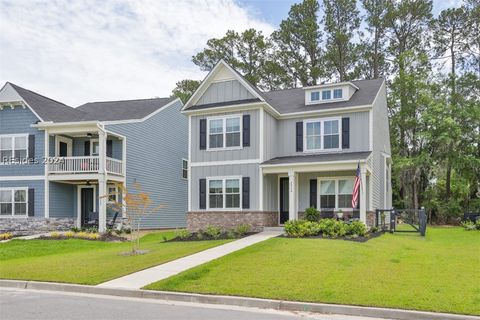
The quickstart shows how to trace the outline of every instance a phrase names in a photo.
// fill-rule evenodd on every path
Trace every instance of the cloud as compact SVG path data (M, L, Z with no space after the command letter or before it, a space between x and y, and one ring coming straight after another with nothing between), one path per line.
M240 31L252 27L269 34L273 31L273 26L261 20L248 9L240 7L234 0L205 1L195 0L151 1L125 0L89 1L30 1L24 0L0 1L0 82L10 81L74 106L90 101L143 98L169 95L176 81L186 78L202 79L205 75L191 61L191 56L203 48L208 39L221 36L229 29Z

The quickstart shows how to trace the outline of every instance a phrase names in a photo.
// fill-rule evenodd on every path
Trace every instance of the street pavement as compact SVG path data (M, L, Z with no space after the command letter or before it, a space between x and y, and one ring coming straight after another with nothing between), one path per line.
M230 306L177 302L170 302L161 300L117 297L110 296L50 291L41 291L6 288L0 288L0 320L7 320L98 320L121 320L125 319L144 320L148 319L171 320L183 319L194 320L283 320L309 319L328 320L381 320L374 318L356 317L340 315L326 315L303 313L297 313Z

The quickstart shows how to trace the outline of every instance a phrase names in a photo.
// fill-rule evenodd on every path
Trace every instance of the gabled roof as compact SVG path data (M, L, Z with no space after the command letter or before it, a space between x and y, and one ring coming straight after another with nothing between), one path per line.
M42 95L9 82L4 86L11 86L39 118L40 121L49 122L49 121L57 123L62 122L97 121L141 120L173 102L178 98L174 97L132 100L110 101L87 103L76 108L71 107L65 104Z
M7 82L21 97L36 114L44 121L62 122L71 121L82 121L86 115L84 113L58 101L54 100L32 91L21 87L11 83Z
M87 103L76 108L86 114L87 120L111 121L124 120L135 120L142 119L178 98L172 97L168 98L163 98L143 99L131 100L113 101L93 102Z
M348 107L371 105L374 101L384 81L383 78L363 80L357 80L348 82L357 89L349 100L326 103L305 105L305 88L296 88L263 92L251 83L238 71L221 59L217 64L202 82L200 86L189 101L185 105L184 110L197 110L225 106L236 104L243 104L263 101L275 109L280 114L286 114L309 111L325 110ZM220 66L224 66L231 70L247 89L251 90L258 97L255 101L251 99L199 105L195 105L194 100L208 87L208 83L215 70Z

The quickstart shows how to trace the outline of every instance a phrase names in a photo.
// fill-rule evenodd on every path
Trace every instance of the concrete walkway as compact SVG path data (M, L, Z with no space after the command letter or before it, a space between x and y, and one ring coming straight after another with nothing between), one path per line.
M259 242L281 235L284 231L276 230L269 230L234 241L229 243L212 248L172 261L119 278L98 285L98 287L128 289L139 289L151 283L168 278L179 273L200 265L221 257Z

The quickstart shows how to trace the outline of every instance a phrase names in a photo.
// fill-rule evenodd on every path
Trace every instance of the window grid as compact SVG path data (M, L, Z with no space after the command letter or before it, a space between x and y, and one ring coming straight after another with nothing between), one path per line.
M341 99L343 95L343 89L339 88L341 89L334 89L333 92L333 98L336 99Z
M182 178L184 179L188 179L188 160L184 159L182 159Z
M241 210L241 177L220 177L218 178L207 178L208 192L207 199L208 197L208 209Z
M331 90L323 90L322 93L322 100L330 100L331 98Z
M9 163L13 159L17 161L28 158L28 134L16 134L14 135L0 135L0 163Z
M242 147L242 134L241 136L242 128L242 115L236 115L234 116L230 116L210 118L207 119L208 127L207 131L208 133L208 146L207 150L211 150L212 151L216 150L235 149Z
M28 210L28 188L15 188L13 189L0 189L0 217L11 216L27 216Z
M304 152L310 152L330 150L341 150L341 138L340 134L341 130L341 122L339 118L317 119L308 120L304 122ZM320 132L321 136L319 145L314 144L312 149L312 139L318 138L318 134L315 132L312 133L312 123L320 123Z
M316 101L320 100L320 92L318 91L314 91L316 92L311 92L311 98L310 96L311 100L310 98L311 101Z
M328 178L330 179L323 179L319 180L320 185L319 190L319 209L351 209L351 203L353 190L354 178L342 178L334 179ZM324 192L322 186L326 183L331 183L334 182L334 191ZM327 200L327 204L323 203ZM341 191L341 189L343 183L343 187ZM333 201L334 205L331 205Z

